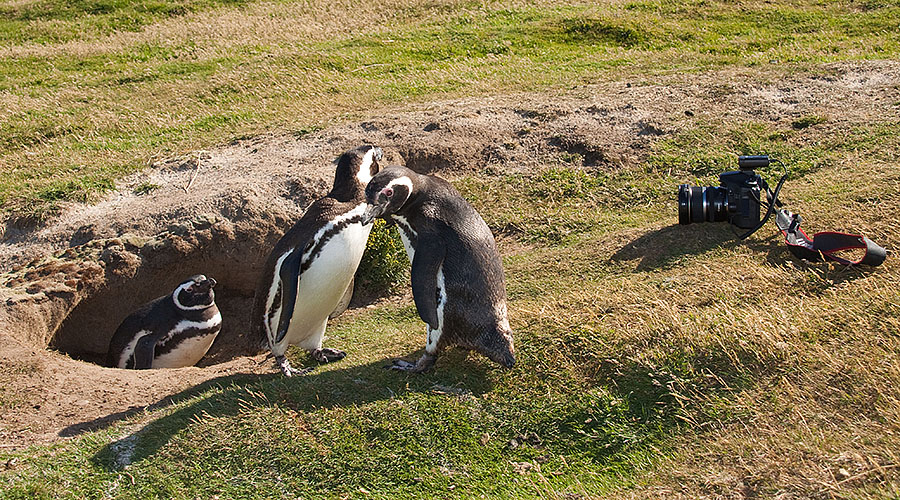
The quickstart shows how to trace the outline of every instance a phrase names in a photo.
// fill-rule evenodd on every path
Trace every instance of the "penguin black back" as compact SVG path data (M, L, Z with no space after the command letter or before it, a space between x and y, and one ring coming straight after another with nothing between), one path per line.
M514 363L512 334L507 317L507 301L503 269L493 236L481 216L449 183L435 176L421 175L402 167L389 167L374 176L366 188L367 208L365 221L378 217L390 218L398 227L411 260L413 296L420 316L428 325L428 340L425 354L414 367L400 364L398 369L421 371L428 368L444 345L457 345L478 351L504 366L511 367Z

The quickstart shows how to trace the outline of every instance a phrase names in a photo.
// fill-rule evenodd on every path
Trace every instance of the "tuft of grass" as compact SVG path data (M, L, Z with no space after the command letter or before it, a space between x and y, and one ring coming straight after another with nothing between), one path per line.
M149 182L143 182L135 187L133 190L133 193L140 196L148 194L160 188L161 186L157 184Z
M653 38L652 34L640 27L618 24L609 20L584 17L562 19L562 33L566 42L587 44L596 43L601 43L628 48L647 43Z
M815 115L809 115L793 121L791 124L792 128L799 130L803 129L826 122L827 118L823 116Z

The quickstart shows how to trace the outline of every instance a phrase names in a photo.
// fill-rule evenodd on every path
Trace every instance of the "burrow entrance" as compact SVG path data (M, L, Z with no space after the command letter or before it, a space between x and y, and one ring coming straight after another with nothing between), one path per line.
M222 328L214 344L197 366L207 366L230 360L238 356L257 354L259 350L248 337L253 297L262 266L273 244L268 241L277 238L260 235L235 234L228 221L220 221L200 230L193 225L185 231L168 232L146 241L127 237L96 243L99 263L105 272L104 280L96 286L84 286L84 292L56 330L50 333L48 347L62 352L76 359L104 365L111 336L125 317L142 305L158 297L169 294L186 278L195 274L204 274L217 280L216 303L223 317Z

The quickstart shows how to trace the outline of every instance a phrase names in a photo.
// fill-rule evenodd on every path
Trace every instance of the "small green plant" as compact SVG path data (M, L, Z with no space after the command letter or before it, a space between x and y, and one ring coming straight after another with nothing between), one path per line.
M390 291L399 285L405 282L409 274L409 261L403 244L397 232L387 225L383 219L377 219L374 223L374 227L369 237L363 257L357 272L357 276L361 285L369 288L373 291L380 290Z
M801 118L797 120L793 121L791 125L793 129L798 130L804 129L812 126L826 122L827 118L822 116L814 115L810 115Z
M148 194L160 188L161 186L157 184L149 182L145 182L140 184L133 189L133 193L139 196Z

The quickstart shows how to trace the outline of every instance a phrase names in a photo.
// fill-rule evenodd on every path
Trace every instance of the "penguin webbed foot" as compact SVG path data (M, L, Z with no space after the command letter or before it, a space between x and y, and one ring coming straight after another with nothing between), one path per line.
M422 373L428 371L436 363L437 356L426 353L424 353L415 364L402 359L393 360L392 364L385 367L387 369L406 372L409 373Z
M331 348L321 348L310 351L310 353L314 359L320 363L328 363L341 360L346 356L346 352Z
M297 369L292 367L290 363L285 356L275 356L276 365L282 372L284 376L288 377L305 375L311 372L313 368L309 368Z

